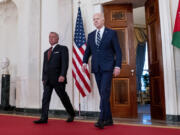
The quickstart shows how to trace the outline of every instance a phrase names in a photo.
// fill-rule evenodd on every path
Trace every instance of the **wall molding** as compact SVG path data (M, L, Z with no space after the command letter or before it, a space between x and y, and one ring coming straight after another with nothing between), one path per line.
M180 122L180 115L166 115L166 121L175 122Z
M29 108L17 108L13 106L10 107L12 108L6 109L2 108L2 106L0 106L0 113L16 114L29 115L38 115L38 117L41 113L41 109ZM68 113L64 110L49 110L49 116L55 117L59 117L68 116ZM97 118L99 116L99 112L89 111L81 111L80 114L80 116L84 117L88 117ZM78 115L79 117L79 111L75 111L77 117Z

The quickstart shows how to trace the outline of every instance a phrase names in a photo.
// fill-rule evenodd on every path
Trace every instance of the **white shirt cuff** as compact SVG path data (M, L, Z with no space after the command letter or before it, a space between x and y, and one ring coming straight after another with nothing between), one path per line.
M113 68L120 69L120 67L119 67L115 67Z

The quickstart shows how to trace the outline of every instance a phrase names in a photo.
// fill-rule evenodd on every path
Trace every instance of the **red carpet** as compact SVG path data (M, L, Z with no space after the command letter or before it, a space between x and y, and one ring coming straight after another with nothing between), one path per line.
M44 124L38 125L34 124L32 121L38 119L36 118L31 118L27 117L15 116L0 115L0 135L180 135L180 129L170 128L164 128L137 126L127 125L115 124L114 126L106 127L102 130L98 129L94 127L94 123L84 122L78 122L76 121L72 123L67 123L63 120L52 120L54 119L49 120L48 124Z

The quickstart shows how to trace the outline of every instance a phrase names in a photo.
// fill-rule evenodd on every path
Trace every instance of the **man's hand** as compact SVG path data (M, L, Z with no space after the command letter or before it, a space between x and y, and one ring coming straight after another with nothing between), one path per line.
M65 81L65 77L61 76L58 78L58 82L60 82L60 83Z
M120 73L120 68L115 67L113 73L114 77L117 77Z
M84 73L87 68L87 64L84 63L82 67L82 70Z

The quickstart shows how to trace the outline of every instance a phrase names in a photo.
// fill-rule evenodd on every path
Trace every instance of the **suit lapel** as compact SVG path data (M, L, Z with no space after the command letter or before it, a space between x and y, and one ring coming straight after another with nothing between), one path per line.
M51 60L54 55L54 52L58 49L59 45L56 45L56 46L53 50L50 57L49 62Z
M96 46L95 35L96 37L96 29L93 33L92 40L95 46Z
M101 46L102 44L105 40L107 35L108 35L108 29L106 28L105 27L104 31L101 41Z
M107 37L108 33L108 29L106 28L105 27L104 31L101 41L100 47L102 45L104 41ZM95 47L97 47L96 42L96 29L92 34L92 40Z

